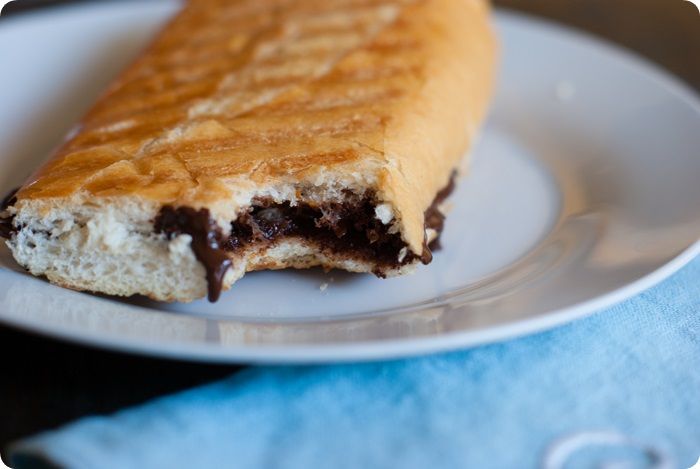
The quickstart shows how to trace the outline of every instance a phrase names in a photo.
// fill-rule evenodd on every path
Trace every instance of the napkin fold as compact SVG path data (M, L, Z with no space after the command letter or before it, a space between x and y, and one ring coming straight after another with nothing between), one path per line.
M470 350L391 362L346 365L249 368L225 380L163 398L109 416L85 418L61 428L16 443L11 450L11 467L22 469L48 464L72 468L335 468L459 468L596 467L603 463L624 463L631 467L691 467L700 455L700 257L663 283L617 306L552 331Z

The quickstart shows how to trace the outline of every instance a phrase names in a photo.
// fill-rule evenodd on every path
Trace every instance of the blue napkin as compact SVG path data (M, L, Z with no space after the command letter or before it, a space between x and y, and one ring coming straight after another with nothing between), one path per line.
M223 381L167 397L106 417L87 418L18 443L11 451L11 466L22 469L44 462L72 468L389 468L458 468L599 467L603 464L624 464L616 467L691 467L700 455L700 257L662 284L622 304L590 317L545 333L465 351L398 361L353 365L250 368Z

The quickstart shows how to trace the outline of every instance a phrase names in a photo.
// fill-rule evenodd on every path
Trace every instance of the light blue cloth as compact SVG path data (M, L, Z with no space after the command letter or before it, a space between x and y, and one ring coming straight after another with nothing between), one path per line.
M42 459L71 468L201 468L213 467L258 468L512 468L553 467L591 467L602 461L626 462L626 467L689 467L700 457L700 258L668 280L629 301L593 316L545 333L466 351L384 363L304 367L252 367L226 380L147 403L109 417L88 418L19 443L12 452L12 466L22 469Z

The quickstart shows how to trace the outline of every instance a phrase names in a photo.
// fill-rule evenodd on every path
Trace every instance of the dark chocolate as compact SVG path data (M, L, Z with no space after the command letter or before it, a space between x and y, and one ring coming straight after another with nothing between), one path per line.
M180 207L164 206L155 220L154 226L157 233L164 233L170 239L179 234L187 234L192 237L191 246L194 253L199 262L205 267L208 287L208 298L211 303L217 301L221 293L224 275L232 265L232 261L221 248L221 244L223 236L219 227L211 217L208 209L195 210L189 207Z
M287 237L299 237L314 241L321 249L336 253L350 254L355 258L375 262L379 271L411 262L416 258L412 253L408 253L402 262L398 261L399 253L405 245L398 234L388 234L388 227L376 218L375 211L376 204L371 196L343 203L331 203L315 206L304 203L292 206L288 203L275 204L268 200L258 200L251 210L241 215L231 226L231 235L223 247L231 252L251 244L272 243L279 239Z
M13 225L14 216L7 216L3 217L2 214L7 208L15 204L17 200L16 196L15 196L19 188L15 188L7 194L5 198L0 203L0 237L10 239L16 231Z
M166 234L169 240L181 233L192 235L192 248L197 258L207 270L208 298L213 302L219 298L225 273L232 265L227 252L233 253L252 244L272 243L286 237L300 237L311 240L324 250L371 262L376 265L375 275L382 277L385 270L395 269L419 259L424 265L432 261L432 249L440 249L439 238L444 226L445 217L438 208L454 189L454 174L448 185L437 194L432 204L425 212L425 227L437 231L437 237L430 243L424 240L422 254L418 256L410 251L399 261L399 255L406 246L399 233L389 233L389 227L376 218L375 209L377 204L375 196L370 194L360 198L348 193L348 199L342 203L327 203L316 206L306 203L293 206L288 202L279 204L267 199L257 199L252 207L232 222L230 236L224 239L220 228L211 217L208 209L196 210L192 208L164 206L155 220L155 232Z
M430 207L424 213L425 222L425 227L436 231L437 235L435 239L431 241L427 247L430 250L435 251L441 249L440 239L444 227L445 215L439 210L439 206L450 196L454 189L455 183L456 173L453 172L448 184L448 185L438 192Z
M303 203L293 206L288 203L276 204L269 200L257 200L248 212L241 215L231 226L231 235L222 247L229 251L235 251L249 244L269 243L284 237L296 236L315 241L321 248L335 253L350 254L355 258L373 262L377 265L375 275L382 276L382 271L396 268L415 261L418 257L424 265L432 261L432 250L440 249L439 237L444 227L445 215L437 208L454 191L454 172L447 186L439 191L430 207L425 212L425 227L437 231L437 236L429 245L425 239L420 257L409 251L400 262L399 255L405 244L398 233L389 233L389 227L376 218L375 210L376 204L375 197L371 194L353 200L350 193L347 201L343 203L329 203L318 206Z

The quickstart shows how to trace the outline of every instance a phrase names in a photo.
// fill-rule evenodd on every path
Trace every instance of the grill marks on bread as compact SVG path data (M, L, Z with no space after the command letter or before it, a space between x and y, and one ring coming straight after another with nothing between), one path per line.
M403 35L399 15L406 2L296 0L271 2L195 0L185 7L189 10L177 17L139 61L129 68L85 119L82 132L62 149L63 156L50 166L52 174L94 173L96 164L129 166L124 187L129 191L153 184L134 161L155 158L166 153L183 162L194 146L200 159L216 159L224 164L216 176L235 176L240 164L225 165L227 158L289 159L292 167L295 159L318 154L317 136L331 136L336 142L333 154L346 154L352 161L359 143L375 147L394 102L400 101L411 82L421 78L415 72L420 63L419 46ZM185 164L188 173L173 172L172 178L191 179L195 185L200 179L210 177L212 165ZM99 154L120 153L116 161L100 158L88 165L71 163L71 156L88 152ZM66 195L68 185L45 183L35 189L44 195ZM111 173L93 175L89 190L104 186L98 181ZM198 27L209 20L213 26ZM298 150L287 154L286 147ZM236 155L227 154L234 148Z

